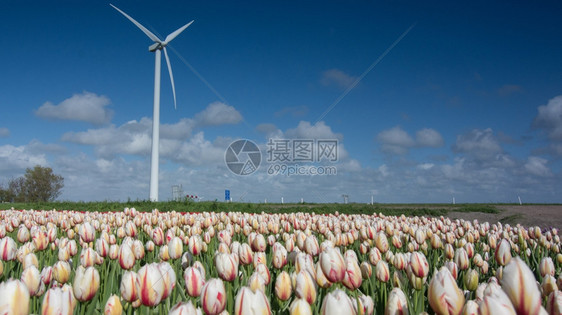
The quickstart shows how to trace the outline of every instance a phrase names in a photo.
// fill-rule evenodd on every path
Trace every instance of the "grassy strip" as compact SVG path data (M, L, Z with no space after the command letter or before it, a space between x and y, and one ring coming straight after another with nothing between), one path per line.
M337 212L344 214L366 214L381 213L385 215L396 216L404 215L409 216L446 216L450 211L463 212L473 212L496 213L500 212L495 206L486 204L462 204L458 205L444 204L362 204L356 203L350 204L324 203L320 204L308 203L301 204L249 203L206 201L201 202L185 201L176 201L154 202L139 200L138 201L116 202L111 201L91 202L72 202L64 201L41 203L0 203L0 210L11 209L35 209L48 210L52 209L63 210L90 211L121 211L126 207L134 207L139 211L150 211L155 208L161 211L194 212L222 212L275 213L312 212L318 214L332 214Z

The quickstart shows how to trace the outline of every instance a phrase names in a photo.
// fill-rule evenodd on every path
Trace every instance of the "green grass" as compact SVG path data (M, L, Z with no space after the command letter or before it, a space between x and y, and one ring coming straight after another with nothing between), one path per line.
M354 203L349 204L325 203L283 204L277 203L252 203L205 201L201 202L183 201L152 202L144 200L122 202L111 201L91 202L74 202L64 201L37 203L0 203L0 210L11 209L28 209L49 210L53 209L62 210L89 211L122 211L126 207L133 207L140 211L150 211L155 208L161 211L194 212L223 212L274 213L313 212L317 214L331 214L337 212L345 214L366 214L370 215L374 213L395 216L403 215L412 216L446 216L450 211L463 212L473 212L496 213L501 212L494 205L484 204L373 204L375 205Z
M521 220L523 217L523 215L521 214L514 214L502 218L498 221L502 223L503 224L514 224Z

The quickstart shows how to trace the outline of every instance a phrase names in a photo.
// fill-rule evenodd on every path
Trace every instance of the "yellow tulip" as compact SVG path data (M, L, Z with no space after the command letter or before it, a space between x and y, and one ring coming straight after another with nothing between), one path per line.
M65 261L58 261L53 265L52 272L53 278L58 282L63 284L67 282L69 280L71 271L71 267L69 263Z
M17 280L8 280L8 281L0 283L0 314L26 315L29 314L29 304L30 296L29 291L24 282Z
M310 306L308 302L306 300L298 298L294 300L291 304L290 309L290 315L312 315L312 311Z
M551 292L559 290L556 283L556 279L552 276L548 274L543 278L543 280L541 285L542 291L542 295L543 297L547 297L549 296Z
M121 303L119 299L116 295L111 295L108 299L105 305L104 310L104 315L121 315L123 310Z
M275 294L280 300L284 301L288 300L291 296L292 292L292 288L291 281L289 274L285 271L282 271L277 277L275 283Z

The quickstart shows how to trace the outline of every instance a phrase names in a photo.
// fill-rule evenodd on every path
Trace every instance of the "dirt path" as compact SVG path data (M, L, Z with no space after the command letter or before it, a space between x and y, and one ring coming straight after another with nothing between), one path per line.
M507 223L511 225L520 224L527 227L532 226L538 226L542 228L547 228L554 227L560 230L562 229L562 205L499 205L494 207L502 211L496 214L473 212L450 212L447 217L469 220L477 219L481 222L487 221L492 224L498 222Z

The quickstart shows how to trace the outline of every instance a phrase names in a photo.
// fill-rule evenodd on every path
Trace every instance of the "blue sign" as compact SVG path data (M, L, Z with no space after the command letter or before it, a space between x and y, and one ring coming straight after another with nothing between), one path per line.
M225 201L230 201L230 190L225 190Z

